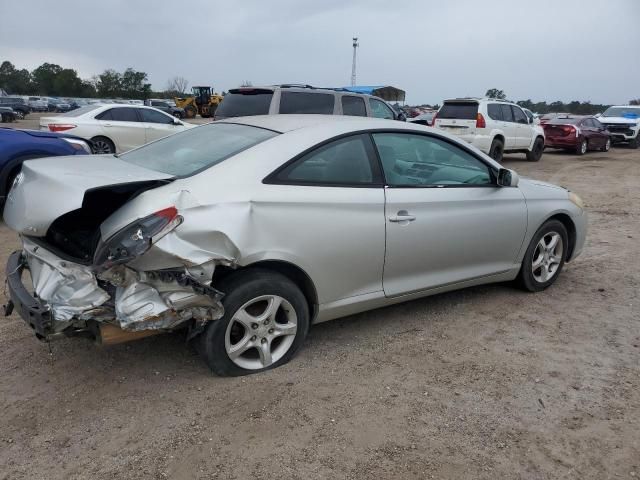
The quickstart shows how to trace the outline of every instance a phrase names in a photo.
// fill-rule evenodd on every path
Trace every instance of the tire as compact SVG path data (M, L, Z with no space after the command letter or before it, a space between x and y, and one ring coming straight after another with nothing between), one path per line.
M197 110L191 105L189 105L184 108L185 114L185 118L190 119L195 118L197 113Z
M601 151L606 152L607 152L610 150L611 146L611 139L609 138L608 137L605 143L601 149Z
M588 143L586 139L583 139L578 146L577 146L575 151L576 155L584 155L588 150Z
M25 116L24 112L20 111L21 110L16 110L15 112L17 120L22 120L26 117Z
M209 323L202 334L196 340L197 349L213 372L220 376L238 376L256 373L278 367L288 362L304 342L309 326L309 309L306 299L300 289L288 278L278 273L260 269L250 269L230 275L217 287L227 294L221 300L225 310L223 318Z
M544 149L544 141L541 137L537 137L533 145L532 150L527 152L526 155L527 160L531 162L538 162L542 156Z
M522 289L532 292L542 291L554 283L562 270L566 257L568 245L568 235L565 227L559 220L549 220L542 225L534 235L524 256L518 277L517 282ZM554 247L547 251L543 245L551 247L551 239L557 239Z
M116 151L114 143L109 139L105 137L100 136L96 136L91 139L92 144L91 149L94 154L114 154Z
M637 149L638 147L638 137L635 138L629 141L629 147L633 149Z
M489 156L494 160L499 163L502 161L504 150L504 145L502 141L498 139L493 139L489 152Z

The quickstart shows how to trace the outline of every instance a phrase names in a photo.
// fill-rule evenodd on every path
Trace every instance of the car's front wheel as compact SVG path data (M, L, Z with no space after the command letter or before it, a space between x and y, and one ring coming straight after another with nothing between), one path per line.
M266 270L252 269L233 274L221 285L216 287L226 293L222 301L225 310L223 318L211 322L197 340L198 349L213 372L222 376L236 376L254 373L277 367L289 361L304 341L309 327L309 308L305 297L299 288L288 278L278 273Z
M563 267L567 254L568 244L568 234L565 226L559 220L549 220L540 227L533 237L525 254L521 267L518 280L519 285L526 290L533 292L544 290L555 282Z
M539 161L542 156L544 149L544 140L538 136L535 141L533 145L532 150L526 153L526 157L528 161L536 162Z

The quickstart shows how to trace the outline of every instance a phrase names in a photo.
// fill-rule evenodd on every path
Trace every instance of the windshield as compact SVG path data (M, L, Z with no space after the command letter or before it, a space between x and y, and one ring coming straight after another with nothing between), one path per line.
M211 123L176 134L131 151L120 156L121 160L153 170L177 176L189 176L219 163L245 150L279 134L273 131L246 125L219 123Z
M611 117L623 117L635 119L640 118L640 107L625 106L627 107L609 107L603 114L604 116Z
M270 104L273 96L273 91L264 89L244 89L240 90L233 90L228 93L218 107L215 113L215 118L222 118L257 115L264 115L269 113Z

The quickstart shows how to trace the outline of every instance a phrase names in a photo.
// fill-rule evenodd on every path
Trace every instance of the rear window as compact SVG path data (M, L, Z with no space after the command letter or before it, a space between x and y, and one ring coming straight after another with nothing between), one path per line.
M279 114L333 114L334 108L335 96L332 94L299 92L293 92L283 91L281 95Z
M87 105L71 111L60 114L59 117L77 117L89 112L90 112L99 108L101 108L101 105L97 104L92 104L94 105Z
M222 118L257 115L264 115L268 114L270 105L273 95L273 91L262 89L250 89L248 90L231 90L224 98L215 113L216 118Z
M579 118L555 118L548 122L548 124L578 124L583 119Z
M450 102L452 103L445 102L438 113L437 118L440 119L457 119L476 120L478 111L478 102Z
M172 135L121 155L121 160L149 169L177 176L189 176L219 163L251 147L276 136L277 132L252 126L222 123L211 123Z

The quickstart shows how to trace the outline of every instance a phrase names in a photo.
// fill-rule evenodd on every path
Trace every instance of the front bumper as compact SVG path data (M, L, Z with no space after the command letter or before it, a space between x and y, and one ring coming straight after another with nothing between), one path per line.
M10 315L15 308L24 321L32 328L39 339L44 340L48 335L52 333L52 314L48 306L30 293L25 287L22 281L23 270L28 267L21 251L15 251L9 257L6 268L7 274L7 286L9 299L8 303L5 307L5 316Z

